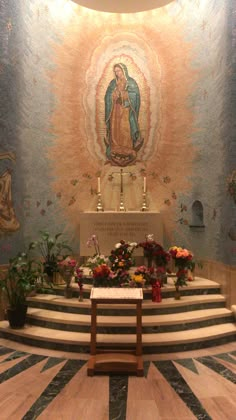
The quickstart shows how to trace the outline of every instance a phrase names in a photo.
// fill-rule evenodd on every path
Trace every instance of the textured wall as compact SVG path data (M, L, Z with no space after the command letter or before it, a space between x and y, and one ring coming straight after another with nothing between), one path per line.
M0 0L0 158L0 240L1 258L3 262L32 238L36 238L39 229L49 228L53 232L63 231L70 237L76 251L79 247L79 212L96 208L97 176L101 176L101 185L105 209L117 209L119 202L119 177L115 174L120 168L107 161L104 140L106 134L104 98L108 84L113 78L113 64L123 62L139 86L141 98L139 125L144 141L133 164L125 167L124 196L126 207L131 210L140 209L142 198L142 177L146 174L150 209L161 211L164 219L166 243L184 245L191 248L199 258L206 257L233 264L236 260L236 225L235 212L236 190L234 186L235 156L234 116L235 102L234 88L235 84L235 23L233 19L236 9L235 0L216 1L178 0L164 7L148 12L123 15L97 12L81 7L73 2L61 0ZM190 227L192 220L192 203L197 199L203 204L205 229L199 230Z

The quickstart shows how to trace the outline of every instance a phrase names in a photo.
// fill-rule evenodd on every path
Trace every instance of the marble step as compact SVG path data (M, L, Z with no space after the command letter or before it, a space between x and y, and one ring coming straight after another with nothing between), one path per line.
M201 294L201 295L208 294L215 294L220 293L220 287L218 283L204 278L196 277L194 281L190 282L187 282L187 286L186 286L181 289L181 293L183 296ZM163 298L168 297L174 297L175 290L174 283L174 277L168 277L167 282L162 288L162 294ZM91 284L85 283L83 288L84 294L83 292L85 298L89 298L92 286ZM65 285L54 286L54 293L58 295L64 296ZM150 299L151 295L151 286L143 289L144 299ZM79 293L79 289L77 283L72 283L71 286L73 290L73 297L77 297Z
M190 350L223 344L235 340L236 336L236 327L235 323L227 323L225 324L211 326L185 331L163 333L143 334L142 338L143 352L150 354L169 352ZM8 321L0 321L0 333L2 337L15 341L35 346L66 351L88 353L90 346L90 334L88 333L63 331L35 326L27 325L22 329L14 329L9 328ZM136 334L97 334L97 348L102 350L107 349L116 349L120 350L129 349L134 349L136 341Z
M214 308L201 310L182 312L176 314L154 315L144 315L142 318L143 333L148 333L176 331L198 328L205 326L221 324L228 322L233 322L234 317L232 311L225 308ZM35 308L28 308L27 317L27 322L32 325L37 325L43 327L62 330L66 331L89 332L91 323L91 316L82 314L74 314ZM119 333L126 334L135 333L136 329L136 316L97 316L97 331L101 333Z
M182 312L187 312L196 310L217 308L221 307L225 307L225 298L219 294L213 294L207 295L182 296L180 300L176 300L172 297L163 299L161 303L156 303L149 300L144 300L142 306L142 315L168 314ZM91 303L90 299L84 299L83 302L79 302L77 298L65 299L63 296L51 294L37 294L36 296L28 298L28 305L31 307L45 309L68 313L91 314ZM97 312L98 315L108 315L110 316L115 315L121 311L123 316L135 315L136 311L135 305L123 304L116 304L110 305L103 304L98 305Z

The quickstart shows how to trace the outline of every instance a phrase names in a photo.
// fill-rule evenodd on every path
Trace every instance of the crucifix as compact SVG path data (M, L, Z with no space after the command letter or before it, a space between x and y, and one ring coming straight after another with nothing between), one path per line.
M123 176L126 175L132 175L132 173L130 172L124 172L121 168L119 172L112 172L111 175L112 178L114 174L120 174L120 198L119 211L126 211L126 209L124 205L123 198L124 187L123 180Z

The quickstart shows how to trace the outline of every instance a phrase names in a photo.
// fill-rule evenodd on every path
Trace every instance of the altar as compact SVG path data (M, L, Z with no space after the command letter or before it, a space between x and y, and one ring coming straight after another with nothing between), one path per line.
M109 255L116 243L120 242L122 239L128 242L138 242L145 241L146 234L153 234L155 240L161 244L163 244L163 227L160 212L142 212L138 211L130 212L100 212L93 211L89 212L85 212L80 214L80 256L85 257L94 255L94 249L87 247L87 241L92 235L96 235L99 241L101 254L105 255ZM143 255L143 248L139 248L135 250L135 255L139 256Z

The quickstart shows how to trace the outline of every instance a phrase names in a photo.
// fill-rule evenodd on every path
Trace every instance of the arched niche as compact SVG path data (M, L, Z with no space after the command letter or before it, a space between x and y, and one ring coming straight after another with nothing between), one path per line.
M204 210L202 202L199 200L195 200L192 205L192 220L190 225L188 226L192 229L199 230L204 230L205 227L204 222Z

